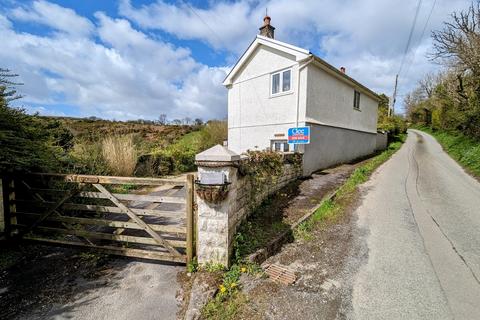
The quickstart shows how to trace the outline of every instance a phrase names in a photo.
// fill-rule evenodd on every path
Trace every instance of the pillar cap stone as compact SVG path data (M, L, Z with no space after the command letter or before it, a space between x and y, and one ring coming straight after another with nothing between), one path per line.
M223 146L219 145L216 145L200 153L195 156L195 160L198 162L216 162L214 161L223 162L234 162L240 160L240 155L234 152Z

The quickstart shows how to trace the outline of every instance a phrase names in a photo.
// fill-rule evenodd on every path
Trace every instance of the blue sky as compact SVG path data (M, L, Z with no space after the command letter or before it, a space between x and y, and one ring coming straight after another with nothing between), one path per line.
M30 1L0 0L0 38L2 42L0 53L0 67L10 69L19 74L24 85L18 89L26 96L18 103L30 111L47 115L94 116L120 120L142 118L154 119L164 112L171 119L184 117L209 119L226 117L226 90L221 83L226 74L256 35L266 7L276 29L276 39L306 48L322 57L335 66L346 66L348 74L379 93L391 94L417 4L417 0L347 0L343 1L311 0L298 1L278 0L201 1L123 0L118 1L70 0L40 0ZM464 0L436 1L431 19L426 23L435 0L423 0L421 4L418 22L406 60L407 67L400 76L400 100L427 72L435 72L440 68L425 57L431 49L430 31L440 28L451 12L465 8L469 2ZM422 38L423 27L427 30Z

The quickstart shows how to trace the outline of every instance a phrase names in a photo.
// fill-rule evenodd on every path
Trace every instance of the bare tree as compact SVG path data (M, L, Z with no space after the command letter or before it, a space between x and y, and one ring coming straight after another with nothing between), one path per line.
M476 0L471 4L467 10L453 13L451 22L445 22L442 30L432 32L433 43L434 51L431 57L435 60L447 60L454 63L455 66L459 68L461 72L470 71L476 77L480 76L480 1Z
M161 125L165 125L167 122L167 115L165 114L160 114L160 115L158 119L158 123Z
M439 82L439 80L440 76L438 76L432 73L429 73L425 75L425 77L418 81L418 88L420 89L422 94L423 94L424 98L428 99L432 97L435 89Z

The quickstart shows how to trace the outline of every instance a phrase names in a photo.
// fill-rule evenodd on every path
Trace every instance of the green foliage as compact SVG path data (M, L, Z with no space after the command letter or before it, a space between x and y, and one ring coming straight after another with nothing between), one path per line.
M195 162L195 155L217 144L222 144L227 137L227 126L225 121L210 121L198 131L191 132L185 135L176 142L159 149L155 150L152 154L143 156L139 160L140 166L137 171L139 174L150 175L167 175L176 173L193 171L196 169Z
M192 273L197 272L198 268L198 262L197 257L194 257L192 261L190 261L187 265L187 272Z
M206 271L209 272L213 273L217 272L221 272L225 271L225 266L219 263L215 263L209 262L201 266L201 269Z
M227 140L228 134L228 128L227 123L228 122L224 121L213 120L208 122L206 126L200 131L199 147L200 151L205 150L213 146L218 144L223 145L223 141Z
M478 57L480 50L480 31L478 27L480 22L480 2L476 1L464 10L452 13L450 21L446 22L441 30L432 32L433 48L432 58L444 64L446 71L434 77L428 75L420 81L416 89L407 96L408 116L411 122L416 125L424 125L443 131L457 131L472 138L480 140L480 66Z
M202 318L212 320L231 320L236 319L239 310L247 301L246 296L240 292L236 292L228 301L222 301L217 298L208 302L202 310Z
M398 135L406 132L407 128L405 120L402 116L398 115L388 116L388 112L389 98L384 94L380 95L381 100L379 104L378 113L378 119L377 126L378 130L380 130L388 132L392 135Z
M240 172L248 177L251 186L250 190L252 200L258 192L262 191L265 185L269 185L275 182L278 177L283 173L284 166L284 159L280 153L268 150L262 151L253 151L249 150L247 153L247 158L241 163ZM251 204L255 205L254 200Z
M45 119L37 116L28 115L21 109L10 108L6 103L0 104L0 171L20 171L37 170L50 171L55 170L59 171L68 162L67 151L71 148L72 142L72 137L66 129L57 121Z
M224 274L222 283L219 287L216 296L203 307L202 312L202 317L206 319L234 319L238 312L240 306L246 302L245 296L239 291L240 287L239 282L242 274L246 274L255 276L259 276L263 275L263 271L260 266L250 263L244 263L240 264L234 264Z
M16 86L21 85L21 83L17 83L11 79L15 78L19 75L11 73L11 71L7 69L0 68L0 105L7 105L11 101L22 98L22 96L18 94L17 95Z

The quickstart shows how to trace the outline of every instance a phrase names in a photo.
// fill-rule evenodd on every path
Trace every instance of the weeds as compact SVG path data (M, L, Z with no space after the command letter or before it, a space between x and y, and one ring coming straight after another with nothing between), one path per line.
M125 176L131 176L135 169L137 162L137 153L132 134L125 136L112 136L105 138L102 142L102 154L111 172L116 175Z
M239 291L240 287L239 281L242 274L246 274L259 276L263 275L263 271L260 266L250 263L244 263L242 264L235 264L231 266L229 270L224 273L222 283L219 287L216 296L203 307L202 312L202 317L206 319L219 319L226 320L235 318L241 305L243 305L247 301L245 296Z

